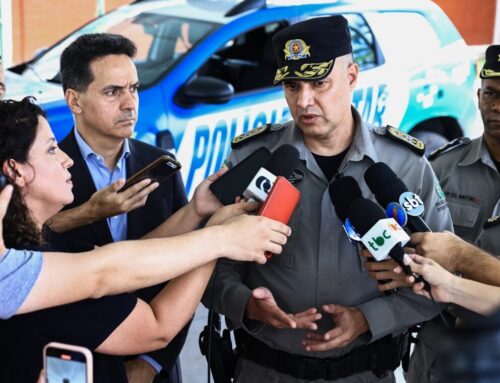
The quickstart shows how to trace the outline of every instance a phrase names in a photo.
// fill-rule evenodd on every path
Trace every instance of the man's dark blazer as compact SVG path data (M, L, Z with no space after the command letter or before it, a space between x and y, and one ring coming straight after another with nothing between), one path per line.
M155 228L188 202L180 173L176 174L160 184L158 188L150 194L144 206L128 213L127 218L127 239L138 239ZM69 170L72 176L74 200L72 204L68 205L65 209L76 207L87 201L96 190L91 174L82 156L75 137L74 129L60 142L59 147L74 160L74 164ZM126 173L128 178L165 153L164 150L133 139L129 139L130 154L126 160ZM94 223L76 228L65 233L69 237L75 238L85 242L100 246L113 242L107 221L103 219ZM189 327L189 323L169 344L166 348L147 354L163 366L164 372L170 372L184 344ZM137 291L134 295L148 302L160 291L164 284Z

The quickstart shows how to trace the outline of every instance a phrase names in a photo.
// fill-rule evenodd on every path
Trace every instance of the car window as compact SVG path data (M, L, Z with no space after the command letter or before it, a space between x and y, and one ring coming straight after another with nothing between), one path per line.
M362 71L377 66L377 59L375 39L370 28L363 17L358 14L344 14L344 15L348 21L351 34L353 53L354 60L359 66Z
M114 15L110 18L103 17L88 25L72 35L44 55L31 66L31 75L46 80L58 81L59 71L59 61L62 51L78 37L86 33L116 33L127 37L136 43L138 50L136 58L136 64L141 87L150 85L156 81L181 57L205 36L219 25L204 21L177 17L151 11L140 13L131 17L118 17Z
M218 50L212 55L208 61L203 64L197 74L200 76L209 76L221 79L233 85L235 93L253 90L272 86L276 71L276 62L272 44L272 35L289 24L285 21L280 22L274 22L246 32L229 40Z

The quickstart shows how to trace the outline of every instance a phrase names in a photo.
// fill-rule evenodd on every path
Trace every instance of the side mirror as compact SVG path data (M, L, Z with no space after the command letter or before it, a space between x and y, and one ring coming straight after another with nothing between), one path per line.
M213 104L220 104L225 103L231 99L234 94L234 88L230 83L213 77L201 76L195 78L183 86L176 95L176 101L183 105L193 105L198 103Z

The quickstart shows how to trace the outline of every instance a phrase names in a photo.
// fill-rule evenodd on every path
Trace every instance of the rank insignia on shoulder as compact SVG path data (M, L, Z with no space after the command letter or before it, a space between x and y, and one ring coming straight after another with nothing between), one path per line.
M435 150L429 155L428 159L431 161L438 157L442 154L454 149L458 148L462 146L470 144L471 142L470 138L464 137L459 137L447 143L439 148Z
M234 138L231 143L231 146L233 149L237 147L249 139L265 133L271 130L271 124L266 124L239 135Z
M494 216L490 218L484 223L483 228L486 229L496 226L500 224L500 216Z
M418 139L394 127L387 125L384 136L385 136L408 147L420 156L423 156L425 153L425 144Z

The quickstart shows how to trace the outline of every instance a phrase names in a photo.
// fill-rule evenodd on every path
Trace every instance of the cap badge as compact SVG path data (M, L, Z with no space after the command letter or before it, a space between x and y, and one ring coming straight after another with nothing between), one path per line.
M285 44L284 52L285 54L285 60L297 60L306 58L310 56L310 47L303 40L299 39L288 40Z

